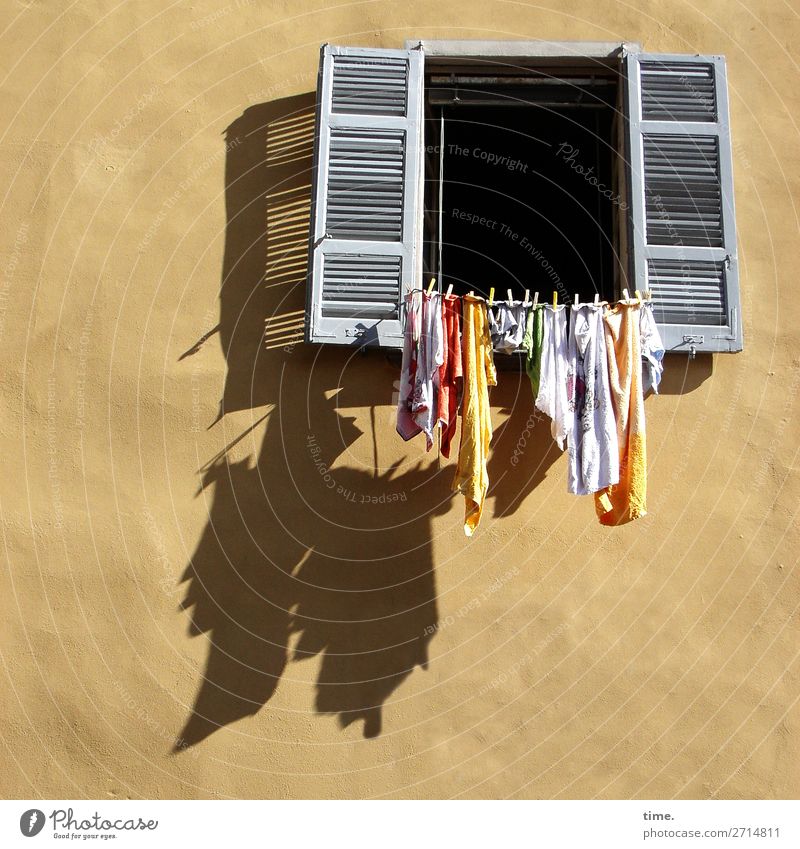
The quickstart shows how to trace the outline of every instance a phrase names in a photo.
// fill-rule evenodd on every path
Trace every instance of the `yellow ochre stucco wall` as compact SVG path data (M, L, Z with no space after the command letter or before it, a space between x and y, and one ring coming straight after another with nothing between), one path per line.
M177 2L41 4L3 2L0 60L2 111L0 294L3 575L2 586L2 795L21 797L719 797L797 797L799 785L798 552L798 218L800 76L795 59L800 36L797 8L781 0L506 2ZM533 408L526 380L504 372L492 399L495 434L486 514L474 540L462 536L462 502L448 493L454 466L395 436L392 402L397 369L381 357L297 343L302 324L314 92L320 42L397 47L410 37L637 41L650 51L724 54L728 58L745 339L743 354L669 358L661 397L647 399L650 498L647 518L613 531L597 525L591 500L567 495L565 458L553 448L546 422L526 428Z

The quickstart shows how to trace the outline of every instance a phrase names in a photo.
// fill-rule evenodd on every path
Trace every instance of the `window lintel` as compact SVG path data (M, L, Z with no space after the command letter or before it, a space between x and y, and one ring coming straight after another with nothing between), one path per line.
M427 64L434 64L454 59L475 59L519 62L523 60L531 60L537 64L569 65L584 61L606 64L611 63L616 64L625 53L642 51L638 43L620 42L522 40L445 40L406 39L404 46L406 50L422 48Z

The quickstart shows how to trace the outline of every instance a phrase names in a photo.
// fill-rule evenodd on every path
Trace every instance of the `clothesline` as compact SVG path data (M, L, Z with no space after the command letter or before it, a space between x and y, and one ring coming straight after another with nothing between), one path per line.
M488 391L497 382L494 353L523 352L535 406L551 419L551 433L560 449L568 451L567 491L578 495L593 494L600 523L614 525L646 515L646 469L644 395L650 388L657 393L663 367L664 348L656 325L651 297L630 299L627 290L615 305L599 301L557 305L538 303L538 292L532 304L510 299L498 302L475 295L455 296L432 292L433 280L423 298L414 297L421 289L408 291L406 299L403 357L397 413L397 432L407 440L424 431L429 451L437 428L441 430L442 455L448 457L460 409L463 422L453 489L465 495L465 533L471 537L478 525L489 484L487 463L492 431Z
M640 303L653 301L652 291L646 289L643 293L635 289L635 298L631 298L627 289L622 289L622 297L616 303L621 303L635 301ZM488 299L476 294L472 290L468 292L468 296L486 302L490 307L498 303L509 303L519 301L513 297L512 289L507 289L507 301L495 301L494 296L495 288L490 288ZM590 303L597 305L614 303L605 300L601 301L598 293L596 293L592 302L580 301L580 295L575 292L573 306ZM409 294L424 292L429 295L442 293L432 291L436 280L432 280L430 285L426 288L422 287L415 287L405 291ZM525 290L525 297L520 303L527 307L531 305L535 306L539 304L539 292L534 292L534 299L531 303L529 290ZM452 296L453 284L449 284L445 294L449 297ZM556 307L558 299L558 293L553 291L553 306ZM456 295L457 299L464 296Z

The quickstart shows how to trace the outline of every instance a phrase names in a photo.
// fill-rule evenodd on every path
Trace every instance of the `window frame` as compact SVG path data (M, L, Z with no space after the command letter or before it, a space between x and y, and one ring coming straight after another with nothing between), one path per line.
M480 72L490 76L493 67L508 64L546 69L587 69L599 65L618 74L622 101L621 138L617 152L621 165L619 181L628 198L628 207L615 238L620 252L618 263L621 273L614 292L620 298L623 290L647 290L647 258L671 253L646 243L642 154L643 123L664 133L692 134L683 129L688 125L699 133L718 136L719 176L723 210L724 248L682 247L680 255L692 259L723 259L726 267L722 293L727 300L729 322L728 327L658 322L668 351L693 353L697 351L742 351L741 313L738 274L727 78L723 56L645 53L635 42L408 40L404 41L404 52L418 52L422 63L419 101L424 104L426 94L425 75L432 67L437 72L466 63L480 64ZM639 69L641 60L713 63L717 89L717 121L706 125L690 122L642 120ZM322 62L318 90L318 123L315 142L306 341L327 341L314 336L313 328L318 319L320 281L318 247L328 238L322 230L324 216L318 214L325 190L317 182L326 176L327 160L322 160L325 149L320 140L326 127L320 123L331 93L323 89L324 79ZM397 320L391 322L391 333L375 332L328 339L333 342L386 347L402 347L396 325L401 325L405 292L421 285L422 263L422 229L425 170L423 142L414 179L416 219L413 252L414 269L401 280ZM331 49L354 55L373 49L341 47ZM352 242L349 250L355 250L360 243Z

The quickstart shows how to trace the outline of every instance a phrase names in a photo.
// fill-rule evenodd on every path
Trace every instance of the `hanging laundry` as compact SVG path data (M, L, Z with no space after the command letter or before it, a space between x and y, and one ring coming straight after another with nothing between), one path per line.
M595 493L595 507L601 523L607 525L617 525L646 515L646 442L644 409L642 387L642 370L640 336L640 303L622 302L605 312L604 323L608 358L609 384L615 408L619 454L619 483Z
M462 370L461 327L461 298L454 295L444 295L442 299L443 345L443 361L439 373L438 419L441 424L441 440L440 449L445 458L450 458L450 446L456 431L459 393L461 388Z
M430 450L434 442L433 435L438 419L439 370L443 362L443 332L441 295L437 293L430 294L422 293L422 317L411 407L411 412L414 420L426 437L426 450Z
M488 308L489 326L491 335L493 350L500 353L511 354L521 346L525 328L525 308L522 301L507 301L499 302Z
M412 403L416 378L422 311L422 293L419 289L407 293L404 302L405 321L404 338L398 401L396 429L400 436L406 441L417 435L422 430L412 414Z
M571 420L568 429L568 492L579 495L590 494L619 482L619 445L609 381L607 350L603 319L604 305L587 304L571 307L571 315L568 350L567 402Z
M640 333L642 362L643 396L652 388L654 394L658 394L658 389L663 371L663 359L665 351L655 318L652 303L646 301L642 303L640 311Z
M453 490L460 492L465 496L465 512L464 531L467 536L472 536L480 520L488 486L487 457L492 435L488 387L496 384L496 373L493 359L486 307L482 300L467 294L463 299L463 333L462 337L464 386L463 390L461 439L456 473L453 484Z
M537 397L539 390L542 348L543 332L543 305L537 304L530 307L527 314L525 324L526 328L521 346L525 354L525 369L530 380L534 399Z
M566 312L563 304L554 308L549 305L544 305L541 365L539 388L535 403L536 407L551 418L551 434L562 451L568 434L567 399L567 363Z

